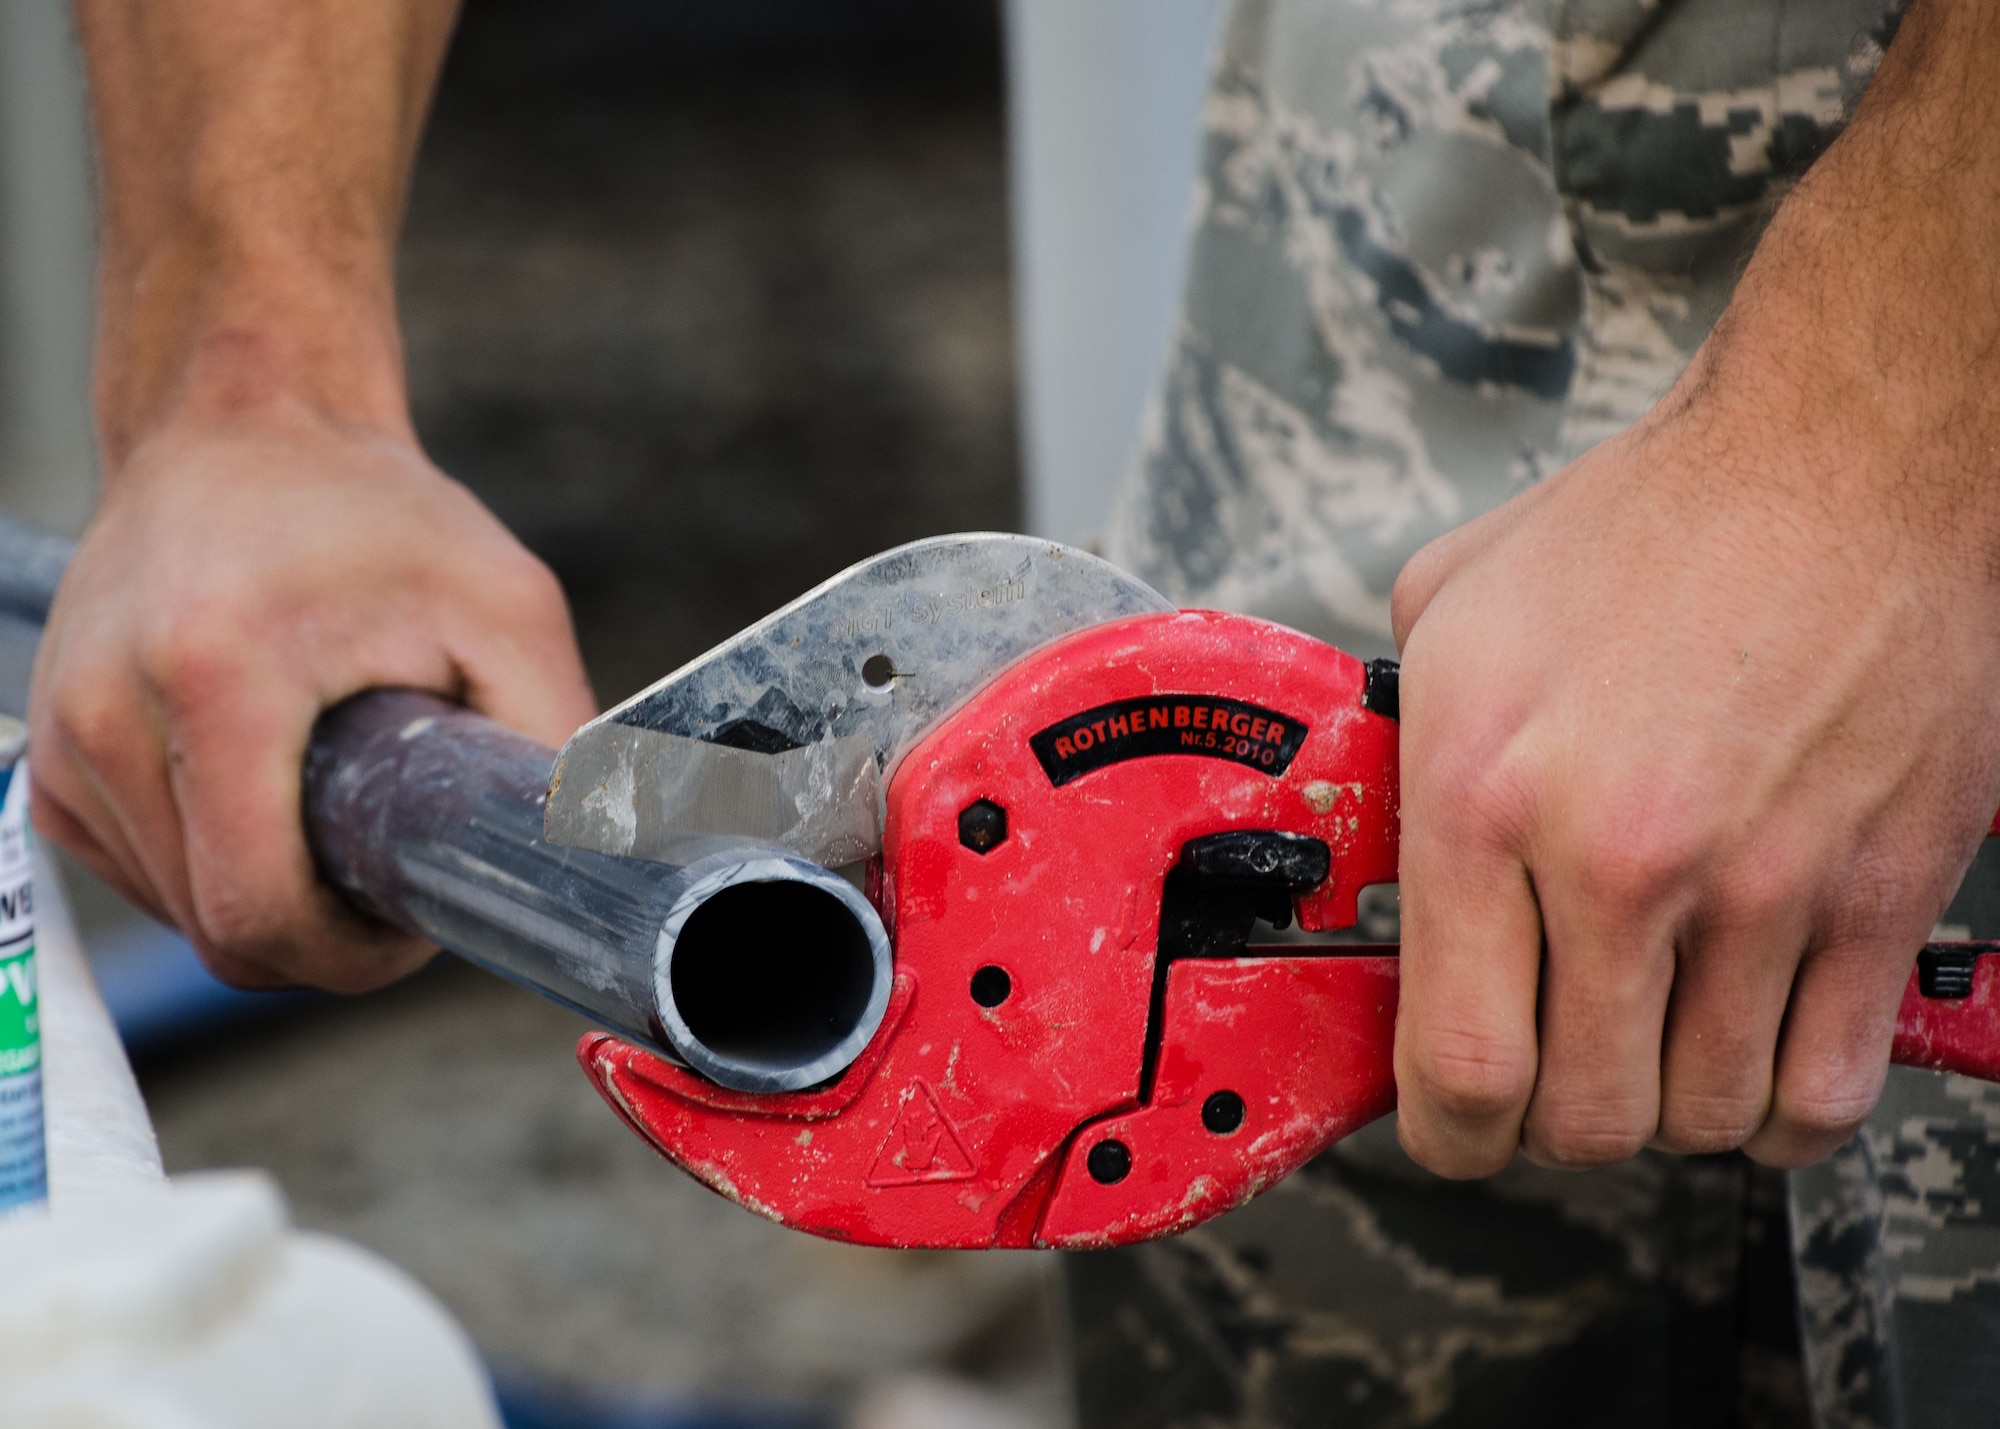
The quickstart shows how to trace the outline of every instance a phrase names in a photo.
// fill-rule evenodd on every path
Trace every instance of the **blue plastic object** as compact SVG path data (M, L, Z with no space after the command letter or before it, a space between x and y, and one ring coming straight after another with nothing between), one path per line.
M208 972L184 937L149 920L134 920L130 925L90 939L88 958L103 998L127 1050L135 1057L161 1051L198 1036L307 1004L324 995L300 991L254 992L231 988Z
M497 1380L497 1396L506 1429L836 1429L838 1416L827 1406L795 1402L593 1395L503 1376Z

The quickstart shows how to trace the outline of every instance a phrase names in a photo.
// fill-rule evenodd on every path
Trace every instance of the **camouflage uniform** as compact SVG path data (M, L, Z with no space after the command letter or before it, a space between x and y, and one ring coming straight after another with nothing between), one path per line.
M1369 654L1389 651L1389 588L1406 557L1434 536L1492 507L1643 413L1674 380L1719 313L1773 203L1845 123L1895 30L1893 0L1237 0L1226 21L1206 116L1190 271L1179 328L1108 543L1110 554L1181 602L1254 611ZM1253 1205L1171 1243L1071 1258L1068 1276L1084 1429L1330 1425L1793 1425L1841 1429L2000 1423L2000 1170L1994 1150L2000 1091L1898 1070L1869 1129L1821 1168L1786 1180L1736 1157L1640 1159L1578 1176L1518 1164L1484 1184L1448 1185L1407 1162L1386 1123L1353 1138Z

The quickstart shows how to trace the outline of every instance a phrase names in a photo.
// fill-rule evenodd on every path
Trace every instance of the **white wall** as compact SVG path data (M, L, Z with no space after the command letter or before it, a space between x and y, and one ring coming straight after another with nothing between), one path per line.
M1132 449L1141 413L1165 351L1180 287L1209 48L1219 13L1218 0L1009 0L1006 7L1017 329L1028 530L1079 545L1098 536Z
M96 464L89 406L89 382L95 230L92 160L81 65L65 0L0 0L0 510L70 533L80 529L94 502Z

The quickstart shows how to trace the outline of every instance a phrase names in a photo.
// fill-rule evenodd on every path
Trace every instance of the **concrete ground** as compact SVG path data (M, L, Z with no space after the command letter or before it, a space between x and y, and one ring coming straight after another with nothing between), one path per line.
M997 21L991 4L909 0L744 0L739 4L474 0L456 45L413 194L401 275L414 403L427 446L548 559L568 586L600 698L620 698L854 559L916 536L1018 521ZM601 1105L570 1059L578 1018L448 960L400 989L316 1007L141 1067L170 1169L262 1164L285 1185L300 1221L379 1248L440 1294L505 1374L623 1393L846 1405L874 1425L1053 1425L1065 1420L1043 1256L882 1253L829 1245L769 1225L710 1195L652 1156Z

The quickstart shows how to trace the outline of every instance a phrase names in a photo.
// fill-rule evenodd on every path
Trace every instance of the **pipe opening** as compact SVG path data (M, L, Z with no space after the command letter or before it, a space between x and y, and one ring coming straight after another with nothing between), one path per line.
M878 964L868 931L850 906L827 890L798 881L746 881L718 890L689 915L674 941L668 978L674 1006L687 1030L718 1062L782 1073L810 1067L842 1046L858 1029L876 994Z

